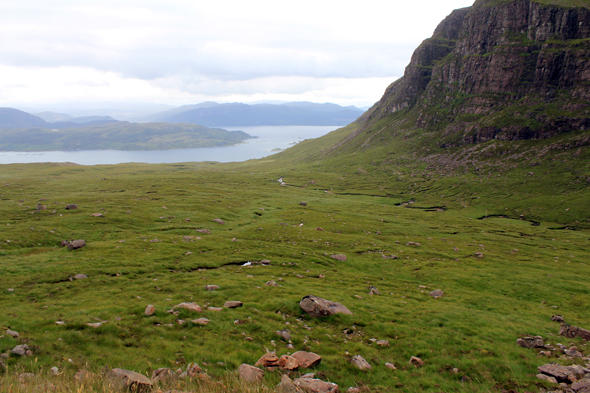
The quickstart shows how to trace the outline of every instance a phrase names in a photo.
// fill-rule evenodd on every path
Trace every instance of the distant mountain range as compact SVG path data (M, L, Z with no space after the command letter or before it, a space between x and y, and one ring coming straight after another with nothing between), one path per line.
M251 105L240 103L221 104L213 102L205 102L195 105L186 105L145 117L142 121L178 123L188 123L197 124L209 127L248 126L279 125L321 125L332 126L345 125L355 120L365 112L361 109L353 106L344 107L329 103L320 104L308 102L294 102L277 105L271 104L255 104Z
M13 108L0 108L0 129L7 129L30 128L32 127L57 129L66 128L79 127L82 125L100 125L117 122L119 121L107 116L91 116L75 118L71 117L66 121L49 122L38 116ZM55 115L68 116L70 115L54 114L46 112L41 115L44 115L48 118L52 118L49 114Z

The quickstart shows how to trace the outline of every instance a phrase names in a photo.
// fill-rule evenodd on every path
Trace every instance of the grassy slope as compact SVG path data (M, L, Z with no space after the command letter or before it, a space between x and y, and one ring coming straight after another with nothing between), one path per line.
M364 383L374 391L500 391L504 389L532 390L544 385L534 378L537 366L547 362L534 351L519 348L514 341L523 334L540 334L551 342L580 343L551 336L559 329L549 316L562 313L570 323L589 327L590 293L587 285L589 232L556 230L550 221L535 227L526 221L492 218L485 220L471 219L484 211L477 198L488 200L498 181L484 177L480 186L464 179L442 176L427 180L397 181L417 170L414 166L401 167L403 151L384 171L378 147L370 155L326 156L319 164L296 159L292 149L281 155L237 165L200 164L95 166L4 165L0 174L0 308L5 311L1 324L22 333L21 341L32 347L37 360L10 358L9 369L45 373L53 365L66 371L64 378L83 367L98 372L102 366L126 368L149 373L157 367L183 367L185 362L196 361L218 379L244 362L252 364L269 348L281 354L291 352L274 331L285 328L292 330L294 348L314 351L325 357L318 370L324 378L338 383L342 389ZM347 305L355 315L315 320L303 315L297 302L309 292ZM168 314L166 310L183 301L194 301L201 305L222 306L226 300L242 300L244 308L215 312ZM359 353L375 367L370 373L357 370L346 361ZM57 246L62 239L84 238L89 246L72 252ZM439 199L453 190L474 192L467 208L459 208L458 197ZM354 129L341 129L316 143L329 145ZM271 265L248 268L225 264L270 259ZM205 327L175 321L203 316L212 321ZM410 356L420 356L427 364L418 370L407 365ZM5 335L0 340L1 350L11 349L18 341ZM415 208L439 203L451 208L443 212ZM279 373L266 373L265 384L274 385L281 379ZM142 314L147 304L156 305L156 315L150 318ZM328 256L333 253L347 253L348 262L337 262ZM427 293L439 287L447 293L436 301ZM370 338L390 340L390 347L377 347ZM368 285L378 286L382 296L368 296ZM275 180L280 173L292 186L280 187ZM285 279L278 288L264 286L265 281ZM84 323L108 320L101 328L93 329ZM70 282L68 276L84 273L90 278ZM217 292L204 291L205 283L222 286ZM430 191L413 191L407 187L415 182ZM65 211L64 203L78 203L79 210ZM303 142L296 149L312 151L311 142ZM383 365L389 360L399 368L393 372ZM197 228L211 228L211 235L196 233ZM39 199L48 208L34 212ZM399 200L418 202L399 208ZM421 247L405 246L408 241L420 242ZM213 218L222 218L227 225L212 223ZM103 212L105 218L90 217L93 212ZM473 257L476 251L486 254L483 259ZM64 326L54 325L57 318L67 322ZM184 242L183 236L202 237ZM382 259L394 253L400 259Z

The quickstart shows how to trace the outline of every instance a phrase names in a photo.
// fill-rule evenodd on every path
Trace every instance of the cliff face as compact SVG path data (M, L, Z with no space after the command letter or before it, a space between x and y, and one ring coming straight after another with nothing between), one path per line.
M402 78L390 85L383 97L362 119L365 125L396 112L411 113L416 117L415 127L442 132L440 146L450 146L480 142L496 138L509 140L546 138L559 133L590 128L590 9L582 7L565 7L542 4L529 0L479 0L472 7L455 11L438 26L432 38L425 41L415 52Z

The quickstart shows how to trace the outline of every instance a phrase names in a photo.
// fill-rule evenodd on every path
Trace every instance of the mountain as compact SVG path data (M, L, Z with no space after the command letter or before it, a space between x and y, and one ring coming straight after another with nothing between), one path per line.
M10 108L0 108L0 129L18 128L29 127L47 127L48 123L41 118L25 112L16 109Z
M343 125L355 120L364 112L354 106L344 107L329 103L319 104L308 102L295 102L278 105L268 104L259 104L251 105L240 103L219 104L209 102L191 106L185 106L148 117L152 121L163 121L173 123L190 123L208 126L245 126L268 125Z
M36 113L35 116L39 117L45 121L48 122L53 122L68 121L74 118L73 117L73 116L63 113L58 113L49 111L45 111L45 112Z

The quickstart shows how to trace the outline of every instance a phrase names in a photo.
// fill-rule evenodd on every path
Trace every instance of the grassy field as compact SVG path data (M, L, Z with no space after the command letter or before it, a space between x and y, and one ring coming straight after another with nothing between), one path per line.
M374 146L372 155L331 156L328 147L351 129L342 129L322 140L326 148L320 163L302 159L310 141L265 160L234 164L194 163L167 165L64 166L55 164L3 165L0 171L0 300L2 326L20 332L20 338L0 336L0 350L7 351L24 342L33 350L33 357L10 357L0 392L17 391L17 373L30 372L45 376L54 365L65 373L57 377L43 377L45 381L70 381L80 367L98 373L105 368L118 367L149 374L158 367L185 368L188 362L198 362L215 381L233 380L233 391L243 390L232 376L241 363L253 364L268 349L283 354L306 349L324 357L316 371L322 379L337 383L344 392L350 386L368 386L371 391L536 391L549 385L534 378L537 366L556 360L539 357L537 351L519 347L514 341L523 335L541 335L550 343L576 344L586 354L586 343L557 336L560 325L549 318L560 313L571 325L590 327L589 232L576 222L586 218L587 182L571 182L564 164L549 159L534 171L553 165L551 175L526 177L529 170L525 164L503 170L501 179L489 170L442 169L429 152L414 164L403 166L405 154L400 141L397 155L386 157ZM345 304L354 314L315 319L303 314L298 302L309 293ZM228 300L241 300L244 307L219 311L167 313L176 303L193 301L202 306L220 307ZM373 371L362 372L348 362L357 353L373 365ZM85 239L87 247L72 251L59 246L61 240ZM280 372L266 372L263 384L272 388L280 381ZM284 329L291 330L293 350L275 332ZM407 363L412 355L424 359L425 367L415 368ZM201 316L211 320L206 327L189 322ZM435 301L428 293L441 288L446 294ZM148 303L157 307L153 317L143 315ZM334 253L347 254L346 263L329 258ZM378 347L371 339L389 340L390 347ZM381 296L368 295L370 285L378 287ZM552 213L557 198L568 203ZM219 291L205 291L205 284L220 285ZM549 193L551 176L561 182ZM269 259L270 265L241 264ZM34 381L20 388L26 391L40 384ZM89 278L70 281L70 277L82 273ZM278 281L279 287L264 286L268 280ZM78 210L64 210L70 202L78 205ZM395 363L397 370L386 369L385 362ZM85 324L106 321L97 329ZM279 186L278 176L283 176L288 186ZM526 151L535 155L533 141ZM522 221L520 209L528 209ZM196 229L210 229L210 235Z

